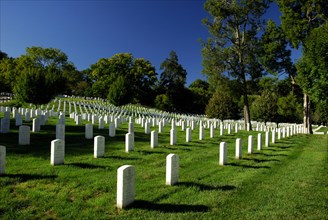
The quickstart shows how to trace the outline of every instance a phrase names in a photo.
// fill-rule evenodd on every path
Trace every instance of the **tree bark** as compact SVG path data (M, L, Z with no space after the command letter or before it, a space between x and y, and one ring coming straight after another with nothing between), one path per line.
M308 94L304 93L303 107L304 107L303 111L304 117L303 119L304 133L308 134L312 134L313 133L312 128L311 120L310 107L310 100Z

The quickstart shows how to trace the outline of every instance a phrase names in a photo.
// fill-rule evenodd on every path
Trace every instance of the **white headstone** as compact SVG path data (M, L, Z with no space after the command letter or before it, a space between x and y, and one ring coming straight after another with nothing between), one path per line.
M163 123L161 120L158 125L159 131L159 133L162 133L163 131Z
M220 152L219 161L219 165L225 165L227 162L227 146L226 142L221 142L220 145Z
M268 130L265 134L265 147L269 147L269 132Z
M56 127L56 139L60 139L65 140L65 124L57 124Z
M125 152L133 151L134 149L134 133L127 133L125 136Z
M112 123L109 125L109 136L111 137L115 137L116 133L115 125Z
M228 134L231 134L231 124L229 122L228 127Z
M242 157L242 143L240 138L237 138L236 140L235 159L241 159Z
M92 139L93 137L93 124L91 123L87 124L85 126L85 138L88 139Z
M276 133L274 128L272 131L272 143L275 144L276 140Z
M30 111L26 111L25 114L25 120L26 122L30 122L31 118L30 115Z
M64 164L65 150L65 144L64 140L60 139L56 139L56 140L51 141L51 157L50 161L51 165L55 165Z
M199 130L199 140L203 140L204 138L204 128L202 124L203 123L200 123Z
M178 183L179 175L178 168L179 170L179 158L177 155L173 154L168 154L166 158L166 185L173 185L177 183Z
M192 141L191 128L188 127L186 130L186 142L191 142Z
M122 209L134 202L135 198L135 170L134 166L129 165L126 165L119 167L117 171L117 205L116 203L117 208Z
M80 125L81 124L82 116L80 115L76 115L75 117L75 121L76 125Z
M21 114L17 113L15 119L15 125L17 126L21 126L22 124L22 118Z
M260 133L258 133L257 144L257 150L262 150L262 134Z
M0 176L1 174L5 174L6 156L6 148L5 146L1 146L0 144Z
M171 129L170 132L170 145L175 145L176 143L176 130L175 129Z
M146 134L150 134L150 123L149 122L145 122L145 127L144 125L145 133Z
M279 141L281 138L281 129L279 128L277 129L278 137L277 137Z
M1 122L0 133L8 133L10 130L10 119L6 117L5 117L1 119Z
M34 118L33 121L32 128L32 132L39 132L40 130L40 119L38 118Z
M210 138L214 138L214 127L212 123L210 126Z
M30 127L28 126L20 126L19 129L19 142L18 140L19 145L29 145L30 143Z
M104 118L103 117L99 117L98 122L98 129L104 129Z
M223 136L224 132L224 127L222 123L220 125L220 136Z
M248 154L252 154L253 150L253 137L254 136L250 135L248 137Z
M151 134L151 140L150 142L151 148L154 148L158 146L158 133L155 129L155 131L152 131Z
M104 157L105 151L105 137L101 136L98 136L94 137L94 158L99 158Z
M133 122L129 122L128 127L128 133L134 133L134 123Z

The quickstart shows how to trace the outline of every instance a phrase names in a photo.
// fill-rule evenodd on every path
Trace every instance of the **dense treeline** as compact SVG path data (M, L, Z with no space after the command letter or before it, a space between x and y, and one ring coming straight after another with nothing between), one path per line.
M317 123L328 123L328 54L327 6L323 0L299 2L295 0L277 1L282 13L282 27L269 20L265 22L262 18L271 1L258 1L254 0L229 2L212 0L207 0L204 6L209 15L203 22L208 29L211 37L203 43L203 74L207 76L207 81L198 79L186 87L187 72L179 62L177 53L172 51L162 63L158 74L150 61L143 58L136 58L130 53L122 53L106 58L102 58L85 70L77 70L73 63L69 61L67 55L59 49L35 47L26 48L26 54L14 59L0 51L0 92L11 92L15 94L17 104L27 102L38 104L46 103L58 94L81 96L92 96L105 98L117 106L131 103L154 107L162 110L196 114L205 114L209 117L224 119L237 119L244 118L246 124L251 120L278 122L303 122L308 127L312 120ZM302 46L304 56L295 63L291 61L290 47L298 48Z

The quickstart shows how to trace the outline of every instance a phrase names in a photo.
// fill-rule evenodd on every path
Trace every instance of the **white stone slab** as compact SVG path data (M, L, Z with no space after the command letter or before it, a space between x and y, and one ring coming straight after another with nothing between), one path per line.
M56 127L56 139L60 139L65 140L65 124L57 124Z
M88 139L93 139L93 124L91 123L87 124L85 126L85 138Z
M32 128L32 132L39 132L40 130L40 119L39 118L35 118L33 119Z
M176 143L176 130L175 129L171 129L170 132L170 145L175 145Z
M57 165L64 164L65 150L65 141L61 139L58 139L51 141L51 153L50 164L53 165Z
M221 142L220 145L220 152L219 161L219 165L225 165L227 162L227 146L226 142Z
M151 148L156 148L158 145L158 133L155 129L155 131L152 131L151 134L151 138L150 142Z
M125 152L129 152L134 150L134 133L127 133L125 136Z
M104 157L105 151L105 137L101 136L98 136L94 137L94 158L99 158Z
M126 165L119 167L117 171L117 202L116 204L117 208L122 209L133 203L135 199L135 170L134 166L130 165Z
M260 133L258 133L257 140L257 150L262 150L262 134Z
M179 166L179 158L177 155L173 154L168 154L166 158L166 185L176 185L174 184L178 183L179 175L179 170L178 172Z
M253 137L254 136L250 135L248 137L248 154L252 154L253 152Z
M242 157L242 142L240 138L237 138L236 141L235 157L235 159L241 159Z
M186 128L186 142L191 142L192 140L191 128L187 127L189 128Z
M111 137L115 137L116 133L115 125L112 123L109 125L109 136Z
M19 145L29 145L30 143L30 127L28 126L20 126L19 129L19 139L18 141Z
M6 148L5 146L1 146L0 144L0 175L5 174L6 158Z

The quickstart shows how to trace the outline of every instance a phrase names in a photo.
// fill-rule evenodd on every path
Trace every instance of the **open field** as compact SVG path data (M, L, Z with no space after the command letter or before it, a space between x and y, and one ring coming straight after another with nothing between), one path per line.
M108 125L101 131L94 125L94 136L103 135L106 139L105 158L93 159L93 140L84 139L84 125L75 125L72 119L66 119L65 165L50 166L50 142L55 139L55 126L58 118L50 118L46 125L41 127L41 132L31 133L31 146L18 146L18 132L12 119L10 134L0 134L0 145L7 146L6 173L0 177L0 219L7 219L327 219L328 213L328 135L298 135L278 140L268 148L264 147L262 151L256 150L256 137L253 144L254 154L247 155L247 138L251 133L255 138L258 132L250 132L240 131L236 134L220 136L217 131L214 139L209 138L209 130L205 128L205 140L198 141L198 128L193 131L191 143L185 143L185 132L177 126L177 145L169 146L169 126L164 127L164 133L159 134L159 148L150 149L150 135L144 133L144 129L135 123L135 151L124 153L124 142L128 124L124 122L116 132L117 136L111 139L108 135ZM136 200L130 208L123 210L116 209L116 194L117 168L125 164L134 165L136 169ZM165 186L165 158L170 152L179 155L179 183L174 186ZM228 165L218 166L219 144L222 140L228 143ZM235 138L241 138L243 145L243 159L235 160ZM23 124L32 126L30 122Z

